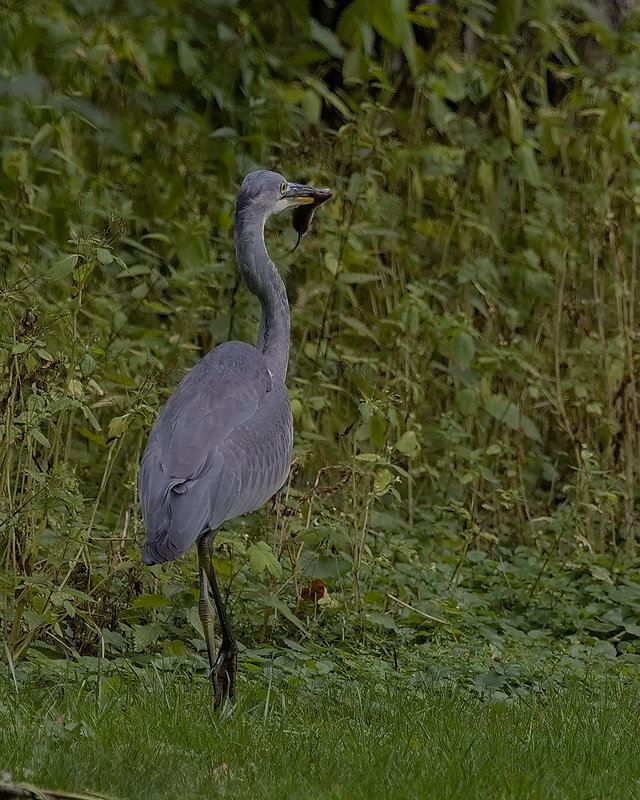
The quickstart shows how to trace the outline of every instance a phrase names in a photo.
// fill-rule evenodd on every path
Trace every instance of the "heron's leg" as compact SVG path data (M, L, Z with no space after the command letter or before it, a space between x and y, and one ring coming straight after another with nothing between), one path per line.
M198 546L199 559L210 585L220 624L222 639L220 648L212 668L211 676L214 688L215 698L214 704L216 708L220 706L225 696L233 697L235 692L237 664L237 645L230 630L223 601L218 586L211 559L213 544L215 537L215 532L205 534L199 541ZM210 659L214 651L210 650Z
M214 624L212 609L209 599L206 573L204 564L208 557L210 561L210 553L207 555L202 549L199 541L198 546L199 576L199 587L200 593L198 609L208 653L209 669L210 678L212 677L215 660L215 653Z

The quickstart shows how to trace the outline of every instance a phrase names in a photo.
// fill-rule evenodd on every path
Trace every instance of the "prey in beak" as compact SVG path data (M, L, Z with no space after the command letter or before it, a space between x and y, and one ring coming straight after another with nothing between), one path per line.
M293 208L293 226L298 235L297 241L291 252L295 250L303 237L309 229L315 209L332 197L332 192L323 188L318 189L303 185L289 183L287 190L283 193L283 197L287 202L287 206Z

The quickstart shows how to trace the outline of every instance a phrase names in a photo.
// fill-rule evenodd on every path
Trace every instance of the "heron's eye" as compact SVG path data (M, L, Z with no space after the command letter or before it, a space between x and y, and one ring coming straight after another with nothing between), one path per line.
M288 188L288 186L286 182L282 182L280 186L280 192L281 194L285 194Z

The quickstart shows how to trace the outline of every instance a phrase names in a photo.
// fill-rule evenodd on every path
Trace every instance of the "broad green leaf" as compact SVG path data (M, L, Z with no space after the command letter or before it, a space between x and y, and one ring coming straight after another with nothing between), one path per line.
M398 48L402 47L406 34L408 24L406 4L405 0L368 0L368 12L371 23L378 33L391 44Z
M114 259L113 254L108 250L104 248L97 248L96 253L98 259L102 264L106 265L112 263Z
M314 90L310 89L306 89L303 93L301 101L301 107L306 118L311 123L317 123L320 121L322 109L322 100Z
M338 37L331 29L321 24L313 17L309 17L309 27L312 39L323 46L328 53L336 58L342 58L344 55L344 48Z
M395 447L397 450L410 458L414 458L419 454L420 447L415 430L410 429L404 432L398 441L396 442Z
M522 414L517 406L502 395L494 394L485 402L485 408L488 413L497 420L503 423L514 430L521 430L527 437L536 441L540 441L540 434L534 422L528 417Z
M519 146L517 153L517 160L519 173L525 181L527 183L534 186L539 186L541 182L540 174L534 150L528 143L524 142Z
M368 612L367 617L371 623L385 628L390 630L397 631L398 627L396 621L392 615L388 613L374 612Z
M376 413L371 416L369 423L371 440L376 448L383 449L386 441L386 433L388 426L388 422L384 415L379 413Z
M519 21L520 13L520 0L498 0L494 13L491 27L493 32L502 35L509 36L514 33Z
M129 427L130 417L126 414L121 416L117 416L112 418L109 423L107 436L107 440L116 439L123 435Z
M264 596L260 595L257 599L265 605L277 610L290 622L307 635L308 634L306 629L302 622L296 617L288 606L284 602L274 595L272 594L268 596Z
M468 367L472 360L475 354L475 344L472 336L464 330L456 334L451 346L451 356L456 366L463 368Z
M373 492L376 497L381 497L393 489L393 485L399 479L391 471L386 468L383 468L376 471L373 482L372 488Z
M473 416L477 413L478 405L478 401L476 392L468 387L457 390L455 400L457 409L462 416Z
M71 273L75 268L79 258L79 254L70 254L57 261L53 264L49 273L50 276L55 279L60 279L65 277Z
M249 558L249 564L251 571L257 576L261 576L266 570L273 577L278 579L282 577L282 568L275 556L270 546L265 542L258 542L249 547L247 551Z
M133 625L134 635L134 647L136 651L141 651L154 644L163 633L163 625L157 622L146 625Z
M29 155L26 150L20 149L6 150L1 157L2 168L6 176L15 182L25 183L27 179L29 168Z
M183 72L187 77L193 77L200 71L200 64L197 52L183 39L179 39L177 43L178 61Z
M171 605L171 603L169 599L163 595L157 594L144 594L135 599L132 607L138 608L159 607L163 607Z
M35 428L29 431L29 435L34 439L40 444L45 447L49 448L51 446L49 441L43 433L39 429Z
M445 133L447 126L447 121L450 114L449 108L441 97L435 93L430 93L427 102L427 115L430 121L439 133Z

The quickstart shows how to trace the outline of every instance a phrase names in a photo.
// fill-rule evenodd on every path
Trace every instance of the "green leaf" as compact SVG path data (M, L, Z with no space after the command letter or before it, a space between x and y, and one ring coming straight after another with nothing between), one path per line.
M518 149L517 154L517 160L519 172L526 183L535 186L540 186L541 180L539 170L535 154L533 148L527 143L522 143Z
M49 441L39 429L35 428L29 431L29 435L34 439L40 444L45 447L49 448L51 446Z
M49 273L52 278L57 279L63 278L70 274L75 268L79 258L79 254L70 254L57 261L53 264Z
M520 0L498 0L494 14L491 27L492 31L500 35L510 36L515 30L518 24L520 15Z
M439 133L445 133L447 128L447 121L451 113L448 107L442 98L434 93L430 93L427 103L427 115L430 121Z
M389 630L397 631L398 627L396 621L392 615L388 613L374 612L369 612L367 616L370 622L374 624L385 628Z
M130 419L128 415L124 415L120 416L114 417L109 422L107 437L108 440L120 438L125 433L128 428Z
M145 649L156 642L163 632L163 627L159 622L155 622L148 625L137 625L133 626L134 632L134 647L137 652Z
M369 462L377 462L381 459L377 454L373 453L360 453L355 456L356 461Z
M300 105L305 116L308 121L315 124L320 121L322 109L322 100L314 90L310 89L306 89L303 93Z
M395 444L395 448L400 452L410 458L414 458L419 454L420 447L415 430L406 430Z
M259 542L248 547L249 564L251 571L257 576L261 576L266 570L273 578L280 579L282 576L282 568L275 556L270 546L265 542Z
M527 437L540 442L540 434L534 422L529 418L521 413L518 407L502 395L494 394L489 398L485 404L485 410L498 421L503 423L514 430L521 430Z
M184 39L180 39L177 43L178 62L183 73L188 77L193 77L200 72L200 64L197 53Z
M171 603L169 599L163 595L157 594L144 594L135 599L133 603L133 607L138 608L159 607L163 607L171 605Z
M452 343L451 350L451 356L455 364L462 368L468 367L472 360L475 354L475 343L472 336L468 332L461 331L455 337Z
M375 447L381 450L384 448L386 441L386 433L388 426L388 422L384 415L379 413L376 413L371 416L369 423L371 440Z
M278 610L287 620L293 624L308 636L308 632L303 624L279 598L272 594L268 596L259 596L258 599L265 605Z
M398 48L402 47L405 37L408 24L405 0L369 0L368 10L371 23L378 33L391 44Z
M28 173L29 157L26 150L18 149L8 150L2 154L1 161L3 171L9 178L15 182L23 183L27 181Z
M113 254L108 250L104 248L97 248L96 253L98 259L102 264L106 265L112 263L114 259Z
M311 38L319 44L323 46L328 53L336 58L343 58L345 50L337 35L330 29L321 24L313 17L309 17L309 29L311 34Z
M522 141L523 135L523 124L522 119L516 100L513 95L506 91L505 93L508 115L508 126L510 139L514 144L518 144Z
M482 192L485 201L488 202L492 199L493 195L494 185L493 168L489 162L482 160L479 164L477 170L477 180Z
M477 394L473 389L467 388L462 388L456 392L455 403L456 403L456 407L460 414L467 417L473 416L477 413L478 403Z
M589 567L590 574L597 580L612 585L615 585L609 570L599 565L594 564Z

